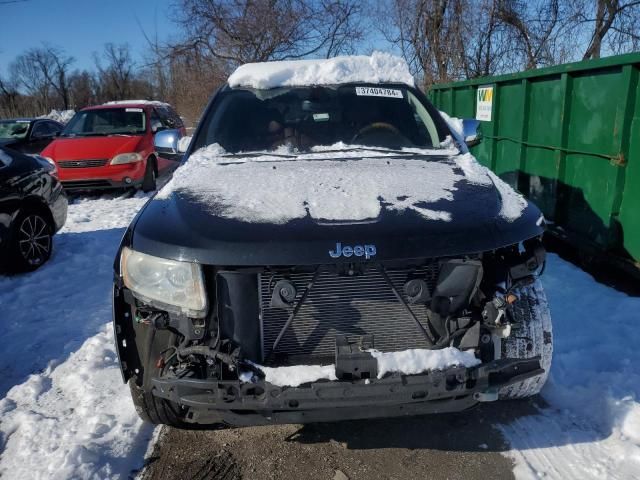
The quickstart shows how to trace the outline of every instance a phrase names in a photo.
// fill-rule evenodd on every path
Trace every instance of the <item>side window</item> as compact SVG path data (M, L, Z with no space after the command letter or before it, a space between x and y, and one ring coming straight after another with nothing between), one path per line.
M160 128L161 130L163 126L165 126L161 119L161 118L156 111L156 109L152 109L150 119L150 124L152 132L158 131Z
M47 122L47 124L49 128L50 133L55 135L61 131L63 127L60 125L56 123L52 122Z
M31 134L31 138L39 138L50 135L50 131L47 125L47 122L37 122L35 125Z
M409 91L407 91L407 99L410 105L412 106L415 120L419 130L423 135L426 133L430 140L432 146L437 146L439 143L439 138L436 126L430 115L422 103Z
M168 108L169 114L174 123L174 128L183 128L184 124L181 118L177 113L176 111L169 107Z

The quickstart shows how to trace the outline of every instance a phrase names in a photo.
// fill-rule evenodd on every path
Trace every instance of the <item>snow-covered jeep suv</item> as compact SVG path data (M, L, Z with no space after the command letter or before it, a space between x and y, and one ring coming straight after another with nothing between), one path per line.
M541 241L545 223L540 211L472 157L465 142L416 87L404 61L383 53L367 57L342 57L328 60L250 64L239 67L212 99L173 179L146 205L125 233L115 264L113 307L115 336L124 380L129 382L134 404L144 420L173 425L295 423L466 410L479 402L530 396L541 390L550 366L553 340L548 306L538 278L546 256Z

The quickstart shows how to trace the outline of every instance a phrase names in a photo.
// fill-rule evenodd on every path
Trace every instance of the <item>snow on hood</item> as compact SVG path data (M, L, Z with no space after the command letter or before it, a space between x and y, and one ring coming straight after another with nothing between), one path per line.
M456 160L457 163L463 171L468 181L475 184L483 185L490 181L497 189L501 197L501 205L500 216L506 220L512 222L519 218L528 204L527 200L493 172L489 169L483 166L471 155L460 155Z
M383 208L396 211L413 210L429 220L451 221L451 213L428 206L437 202L452 201L457 182L465 180L474 184L490 186L494 184L502 196L501 216L509 221L517 220L527 205L527 201L486 168L478 164L471 154L460 154L455 150L428 150L408 149L407 152L439 156L442 161L428 161L412 158L397 158L397 153L372 150L359 151L342 144L319 149L290 159L281 157L283 150L254 157L225 156L225 152L217 143L196 151L176 172L173 178L155 197L155 201L168 199L173 193L193 198L211 207L219 216L248 222L282 224L309 215L316 220L335 221L360 221L378 218ZM396 156L392 161L385 160L384 156Z
M228 80L228 84L232 87L247 87L259 89L266 89L287 86L327 85L332 85L356 82L363 83L403 83L414 87L414 80L404 59L387 53L375 52L370 56L341 56L328 59L266 62L260 63L250 63L238 67Z

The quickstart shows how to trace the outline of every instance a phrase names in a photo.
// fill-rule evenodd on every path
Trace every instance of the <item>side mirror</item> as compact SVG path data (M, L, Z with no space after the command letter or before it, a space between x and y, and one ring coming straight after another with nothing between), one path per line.
M180 154L178 147L178 143L181 137L180 130L175 130L167 129L157 132L154 136L154 143L155 149L159 154L167 156L176 156Z
M479 120L473 119L463 119L463 135L465 143L468 147L472 147L480 144L482 140L481 123Z

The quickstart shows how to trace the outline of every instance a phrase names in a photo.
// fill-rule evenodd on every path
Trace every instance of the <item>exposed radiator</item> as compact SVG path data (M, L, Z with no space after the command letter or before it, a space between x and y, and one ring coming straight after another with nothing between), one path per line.
M422 333L404 307L398 300L380 272L372 266L362 274L355 276L345 276L326 271L320 274L306 299L274 352L290 355L330 356L334 354L336 334L341 334L353 338L368 334L374 334L375 348L384 351L397 351L412 348L423 348L427 346ZM276 282L285 278L295 284L298 301L312 278L313 273L297 273L292 275L274 274L263 274L259 276L260 302L264 355L269 354L278 335L291 311L270 307L272 289ZM416 269L386 270L398 292L406 299L404 284L410 278L422 278L426 280L432 293L437 281L438 266L437 262ZM422 305L409 305L422 324L426 326L426 307Z

